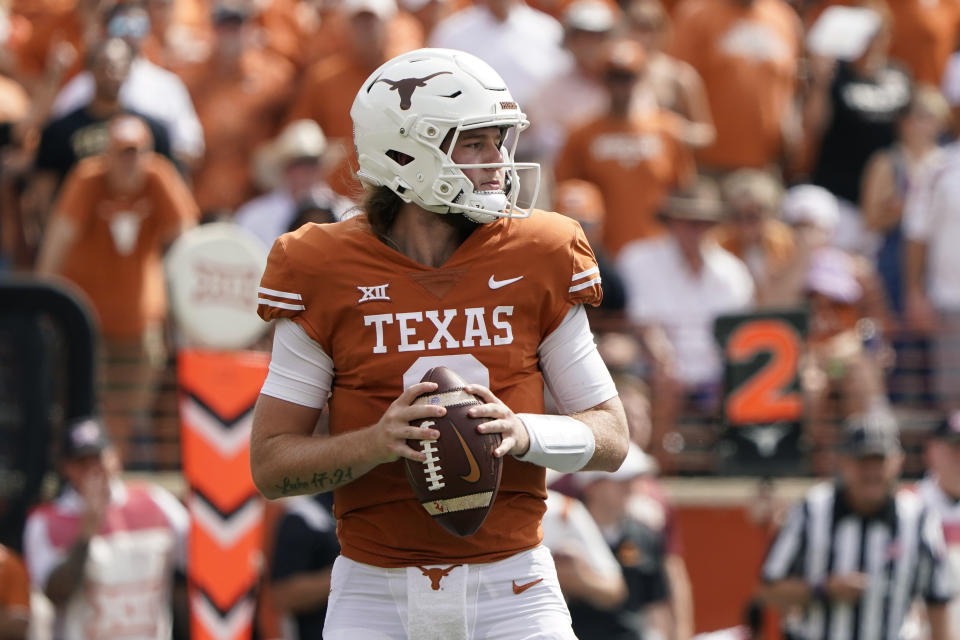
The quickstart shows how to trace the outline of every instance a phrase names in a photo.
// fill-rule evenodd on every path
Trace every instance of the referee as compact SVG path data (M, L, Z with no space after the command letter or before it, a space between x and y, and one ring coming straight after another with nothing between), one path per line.
M842 430L838 479L814 486L800 503L795 505L764 561L762 596L766 602L800 615L787 618L787 637L811 640L898 640L911 604L919 597L925 601L931 640L950 640L945 605L954 593L955 586L948 564L939 520L913 492L896 492L895 487L903 459L896 422L887 412L851 416Z

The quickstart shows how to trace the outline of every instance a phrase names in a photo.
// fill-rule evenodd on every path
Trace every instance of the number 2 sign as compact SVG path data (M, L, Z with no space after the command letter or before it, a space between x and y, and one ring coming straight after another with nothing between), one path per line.
M804 310L790 310L718 317L715 326L715 334L722 350L724 361L724 392L722 416L726 432L724 438L734 451L733 456L745 464L751 458L757 461L796 457L804 410L798 367L804 346L807 318Z

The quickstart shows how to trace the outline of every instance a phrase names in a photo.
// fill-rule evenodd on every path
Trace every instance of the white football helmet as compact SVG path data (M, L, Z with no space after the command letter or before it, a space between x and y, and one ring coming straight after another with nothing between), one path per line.
M477 222L486 223L501 217L528 217L531 210L516 207L519 188L518 170L533 170L536 178L531 201L535 203L540 181L539 164L513 162L518 133L529 125L502 79L488 64L468 53L445 49L420 49L396 57L382 65L366 80L351 108L360 179L366 186L387 186L402 199L437 213L460 213ZM507 129L501 149L502 163L456 164L450 156L461 131L492 126ZM478 191L462 170L476 168L505 168L505 189L495 192ZM441 147L451 130L452 134L445 152Z

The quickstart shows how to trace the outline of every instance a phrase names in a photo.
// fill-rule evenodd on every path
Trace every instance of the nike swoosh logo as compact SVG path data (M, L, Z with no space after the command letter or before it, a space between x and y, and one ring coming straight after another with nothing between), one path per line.
M489 279L488 283L489 289L497 289L508 285L523 279L522 275L514 278L503 280L497 281L492 274Z
M535 585L543 581L543 578L538 579L522 585L517 585L516 580L512 581L512 586L514 594L520 594Z
M462 480L468 483L476 483L480 478L480 471L479 466L472 452L461 435L459 431L453 423L450 423L457 437L466 456L469 467L468 474L460 476Z

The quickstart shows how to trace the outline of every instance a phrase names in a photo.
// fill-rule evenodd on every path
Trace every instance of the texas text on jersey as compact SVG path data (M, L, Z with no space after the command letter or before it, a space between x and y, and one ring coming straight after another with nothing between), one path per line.
M543 384L537 350L543 339L561 323L572 304L599 304L602 294L596 260L577 222L558 214L536 211L527 219L504 218L477 227L441 268L425 268L376 239L363 214L336 224L306 226L281 237L274 245L261 283L259 313L264 319L291 318L333 359L335 373L330 401L330 431L333 435L375 423L403 389L419 381L428 368L447 365L471 383L483 384L516 412L543 413ZM505 457L499 497L483 527L472 537L459 538L434 525L415 499L399 461L381 465L334 492L343 555L357 561L387 568L445 562L492 562L536 546L540 541L539 525L546 495L543 467Z

